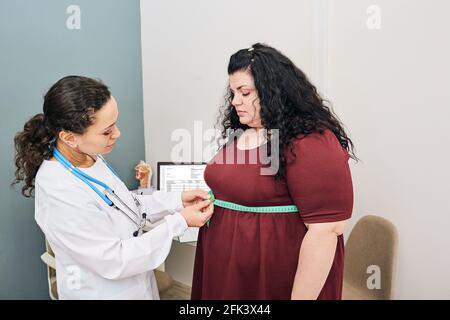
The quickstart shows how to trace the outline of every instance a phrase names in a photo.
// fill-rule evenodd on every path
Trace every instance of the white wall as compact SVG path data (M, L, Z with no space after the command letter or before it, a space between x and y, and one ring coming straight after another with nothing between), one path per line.
M329 10L327 93L345 124L351 129L352 137L357 147L357 154L363 162L352 166L355 195L355 204L352 225L363 215L374 214L388 218L397 226L399 233L399 250L397 292L397 299L450 299L450 214L449 191L450 171L448 167L450 160L448 121L450 117L450 64L449 21L450 2L443 0L428 1L422 0L389 0L379 1L357 0L331 0ZM376 4L381 10L381 30L369 30L366 26L368 6Z
M362 215L375 214L388 218L398 227L400 238L398 269L397 299L450 298L450 263L449 244L450 206L447 201L450 152L448 148L450 137L444 123L450 115L448 81L450 72L448 34L450 23L445 21L450 5L446 0L427 1L423 0L368 1L364 0L240 1L145 1L141 3L141 11L146 157L155 167L156 161L169 161L171 148L177 143L170 140L171 133L178 128L185 128L193 132L194 121L199 120L205 129L213 126L227 81L226 67L231 54L258 41L265 42L283 51L310 76L332 102L337 113L348 128L362 162L356 165L351 161L355 194L355 204L351 228ZM175 244L166 263L166 269L176 280L191 284L194 247ZM369 31L366 26L368 15L365 10L374 3L381 8L381 29ZM186 155L185 160L200 160Z

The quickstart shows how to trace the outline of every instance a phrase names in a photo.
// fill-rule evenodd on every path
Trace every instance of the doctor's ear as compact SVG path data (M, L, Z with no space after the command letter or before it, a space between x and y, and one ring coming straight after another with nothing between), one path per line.
M67 131L62 131L64 130L60 131L58 135L60 140L61 140L65 143L72 148L76 148L78 146L77 141L77 139L74 133Z

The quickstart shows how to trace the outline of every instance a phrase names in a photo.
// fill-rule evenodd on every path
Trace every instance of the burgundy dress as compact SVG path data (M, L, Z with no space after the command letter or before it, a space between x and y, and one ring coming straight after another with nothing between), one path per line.
M250 154L256 150L241 150L236 147L236 139L220 151L205 170L205 179L217 199L224 200L246 206L274 206L295 204L299 209L300 213L252 213L236 211L215 206L209 227L205 225L200 229L195 258L192 293L192 299L290 299L302 241L307 231L305 224L341 221L351 218L353 203L353 191L347 151L341 147L337 139L331 131L327 130L321 134L317 132L295 140L294 144L297 157L289 157L285 182L278 182L271 176L259 174L262 166L260 161L249 163ZM339 236L333 265L318 299L340 299L342 290L344 254L343 236ZM226 164L225 157L241 162ZM247 157L247 163L242 163L242 157Z

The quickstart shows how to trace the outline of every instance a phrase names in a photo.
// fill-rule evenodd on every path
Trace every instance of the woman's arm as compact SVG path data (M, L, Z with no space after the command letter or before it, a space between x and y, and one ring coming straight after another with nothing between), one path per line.
M291 295L291 299L296 300L315 300L319 295L324 285L330 271L335 255L337 243L337 237L343 233L346 227L348 219L340 222L323 223L305 224L308 230L302 242L299 255L297 271L295 277Z
M166 216L181 211L184 207L191 206L203 200L210 199L207 191L196 189L195 190L185 191L174 191L168 192L160 191L156 191L149 195L134 195L141 203L144 207L144 209L147 214L147 218L152 224L162 219Z
M164 218L165 222L138 237L133 237L132 232L135 226L124 225L125 230L129 230L129 238L123 238L117 234L117 228L106 211L99 205L95 194L87 193L85 186L79 183L71 186L64 185L60 183L55 183L46 187L45 191L38 185L39 191L46 194L46 206L36 218L36 220L50 242L58 257L58 250L62 250L73 259L74 263L84 267L104 278L113 280L125 278L155 269L164 262L170 251L173 237L182 235L188 226L184 217L179 213L175 213Z
M147 218L152 224L164 218L165 216L173 214L180 211L183 207L182 198L182 192L180 191L164 192L166 191L156 191L149 195L137 195L133 194L134 197L136 197L143 207L143 212L147 213Z
M292 158L288 152L290 160L286 167L286 175L289 192L294 203L299 209L299 216L308 229L303 239L299 252L298 264L291 295L292 299L317 299L328 277L336 254L337 242L337 237L343 233L348 220L351 216L353 207L353 190L350 169L348 163L348 154L342 147L337 139L331 131L327 130L322 134L313 133L301 139L294 141L296 157Z

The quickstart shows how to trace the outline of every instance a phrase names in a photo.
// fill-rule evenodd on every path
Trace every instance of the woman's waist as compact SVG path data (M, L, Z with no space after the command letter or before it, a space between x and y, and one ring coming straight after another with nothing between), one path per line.
M294 213L299 212L298 207L291 201L289 197L278 198L252 199L244 199L236 197L227 197L220 194L216 195L213 191L209 191L209 195L210 194L215 207L235 211L253 213Z

